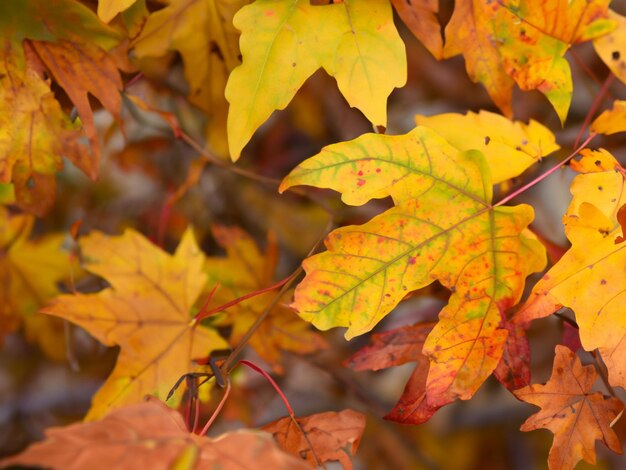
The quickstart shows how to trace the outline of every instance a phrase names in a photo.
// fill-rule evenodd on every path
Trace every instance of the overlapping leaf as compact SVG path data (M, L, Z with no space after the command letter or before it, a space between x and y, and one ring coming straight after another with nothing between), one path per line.
M218 285L211 306L218 306L274 284L273 277L277 261L277 254L275 241L271 239L266 254L261 253L253 239L239 228L216 226L213 230L216 240L227 251L227 257L212 257L207 259L205 270L209 277L209 286ZM281 363L281 351L288 351L298 354L307 354L327 346L321 335L310 330L310 326L282 303L274 308L249 341L250 346L279 373L283 371ZM255 297L229 308L219 320L221 324L232 325L230 342L235 347L268 305L276 292L269 292ZM283 301L287 303L291 296L291 292L287 292Z
M534 287L530 298L517 315L517 321L526 321L547 316L564 306L571 308L575 314L583 347L590 352L598 348L608 368L610 382L617 386L626 387L626 319L623 313L623 308L626 290L626 281L620 267L626 264L626 245L616 240L624 234L617 218L619 209L626 203L626 193L624 186L624 170L607 151L584 151L582 160L572 166L586 173L576 177L571 186L573 198L563 219L567 236L573 245Z
M340 90L351 106L359 108L371 122L377 125L386 125L386 100L392 90L406 83L406 61L404 45L395 28L390 3L386 0L355 0L334 5L314 6L307 0L259 0L239 11L234 19L235 26L242 31L240 46L244 62L231 73L226 88L226 97L230 105L228 120L228 137L231 157L235 160L239 158L242 149L256 130L275 110L284 109L308 77L321 67L336 78Z
M615 28L615 23L608 19L608 0L575 0L567 2L556 0L506 0L495 2L488 2L481 0L460 0L455 3L455 10L446 30L446 42L443 55L448 58L461 53L465 56L467 70L471 79L483 84L494 101L506 115L511 115L512 90L515 82L523 90L538 90L546 96L555 109L561 121L564 122L569 108L573 87L569 65L563 56L571 45L599 37Z
M172 0L164 9L151 13L140 35L133 43L134 53L137 57L161 57L169 51L179 51L184 62L185 76L190 88L188 96L190 101L207 112L210 120L208 127L208 142L217 151L225 155L228 151L226 141L226 121L228 105L224 96L224 90L229 73L239 64L238 31L232 26L232 18L237 11L250 0Z
M112 286L96 294L63 295L56 298L43 312L61 317L78 324L107 346L118 345L121 350L114 370L94 397L86 419L91 420L101 417L110 409L141 401L147 393L163 398L181 375L195 369L191 359L205 356L215 349L222 349L228 345L215 331L199 325L191 315L193 305L205 286L206 278L202 271L205 257L197 246L191 231L187 230L174 256L165 253L136 232L128 230L120 237L110 237L96 231L80 241L86 269L106 279Z
M612 109L604 111L601 115L596 118L590 126L590 131L598 133L608 135L621 132L626 132L626 101L620 100L616 100L613 104Z
M40 215L46 212L53 200L55 189L54 173L62 166L61 156L65 156L94 179L97 175L100 151L87 94L92 92L116 117L121 109L121 79L116 66L106 51L119 41L119 34L99 21L93 12L78 2L67 0L30 0L22 1L8 0L0 4L0 38L2 50L0 103L6 111L1 118L0 155L0 182L14 182L17 202L25 209ZM91 151L78 142L80 125L73 125L62 111L50 90L50 85L44 77L47 70L64 89L75 103L91 145Z
M595 441L600 439L613 452L622 453L619 439L610 426L624 408L623 402L614 397L605 397L599 392L592 393L592 388L597 378L594 366L582 366L576 354L565 347L557 345L551 379L544 385L532 384L513 393L521 400L543 408L531 417L520 427L523 432L543 428L548 429L554 433L554 441L549 454L548 462L550 470L561 469L573 469L577 462L582 459L594 465L596 460Z
M97 422L76 424L47 430L45 441L35 444L16 456L0 461L0 466L34 466L62 470L117 468L121 469L138 468L149 468L154 470L219 468L223 469L266 468L289 470L301 470L309 468L301 460L280 450L269 434L247 430L226 433L212 439L189 433L180 414L157 400L152 400L146 403L132 405L113 411Z
M401 19L411 31L437 59L441 59L443 51L443 43L440 24L437 18L439 7L437 0L390 0Z
M58 293L57 283L68 277L70 269L68 255L62 251L63 234L49 234L34 240L30 239L34 221L34 217L27 215L10 215L6 208L0 207L0 343L6 333L13 331L21 324L28 340L37 343L48 356L56 360L63 360L65 356L65 334L60 320L38 313L39 308Z
M485 158L491 172L493 185L517 176L542 158L559 149L554 136L546 127L536 121L532 120L527 124L517 121L511 121L500 115L485 111L477 113L468 112L464 115L453 113L446 113L428 117L420 115L416 115L416 124L431 128L459 150L479 150Z
M300 184L328 187L340 192L345 203L355 205L362 204L373 198L392 196L395 206L363 225L343 227L331 233L326 240L327 251L305 260L304 267L307 275L296 290L294 306L301 316L321 329L345 325L348 339L370 330L410 292L437 280L452 291L448 305L440 312L439 322L427 339L423 350L430 360L427 389L429 406L441 406L457 398L468 399L497 365L502 355L508 331L499 327L504 311L519 301L527 274L541 270L545 263L545 249L524 231L534 216L530 206L496 207L491 206L492 188L488 165L478 151L458 152L431 129L419 127L404 136L366 135L353 141L329 146L296 168L282 183L281 190Z

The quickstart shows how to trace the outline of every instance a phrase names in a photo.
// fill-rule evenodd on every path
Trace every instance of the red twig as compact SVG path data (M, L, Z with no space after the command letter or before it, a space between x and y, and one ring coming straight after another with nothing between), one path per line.
M226 388L223 396L220 402L214 411L212 415L203 428L199 434L200 436L204 436L217 417L221 411L230 393L231 387L231 383L229 378L226 378L227 383L226 384Z
M574 147L577 147L584 132L590 124L591 120L599 107L603 101L606 95L608 90L615 78L614 74L610 73L600 89L594 98L592 104L587 113L575 140Z

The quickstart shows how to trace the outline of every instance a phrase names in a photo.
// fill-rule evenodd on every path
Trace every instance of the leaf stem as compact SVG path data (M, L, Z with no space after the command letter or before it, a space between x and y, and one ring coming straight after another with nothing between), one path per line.
M317 468L321 467L325 469L326 468L320 461L307 434L296 419L295 413L286 397L278 385L270 375L263 369L250 361L244 360L240 360L237 364L242 364L261 374L272 386L278 394L283 402L288 412L290 419L302 435L311 451L314 462Z
M578 154L581 150L585 148L589 143L597 134L595 133L591 133L579 147L578 147L569 155L563 160L553 167L544 173L540 175L528 183L502 199L491 207L493 208L503 205L524 192L549 176L563 166Z
M604 82L602 86L596 95L587 113L575 140L574 147L577 147L582 137L582 135L589 125L593 116L596 112L598 108L604 100L609 89L615 78L614 74L610 73Z
M215 420L221 411L230 393L231 389L231 384L230 379L226 376L226 388L222 398L220 402L214 411L212 415L203 428L199 434L201 436L205 436L208 430Z

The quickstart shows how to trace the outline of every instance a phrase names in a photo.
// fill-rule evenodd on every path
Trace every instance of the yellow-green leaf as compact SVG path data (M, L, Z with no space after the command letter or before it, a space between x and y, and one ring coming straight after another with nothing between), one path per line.
M336 78L340 90L351 106L359 108L371 122L377 125L386 125L386 99L393 89L406 83L406 61L404 45L395 28L390 3L385 0L355 0L332 5L312 6L308 0L260 0L239 10L234 19L235 26L243 32L239 42L244 62L231 73L226 88L226 97L230 104L228 119L228 137L231 157L236 160L255 131L275 110L284 109L307 78L321 67Z
M617 27L611 32L594 40L593 44L596 51L602 60L622 83L626 83L626 17L619 15L611 10L608 17L617 23Z
M120 353L114 370L94 397L86 419L91 420L100 418L110 409L141 402L147 393L163 399L180 376L198 368L191 360L206 356L211 350L227 348L227 344L215 331L198 324L192 316L192 309L206 282L206 277L202 271L205 257L197 245L191 230L187 231L174 255L164 252L135 231L127 230L122 236L112 237L96 232L80 240L86 270L105 278L111 286L96 294L63 295L56 298L43 312L61 317L81 326L107 346L120 346Z
M431 128L458 149L463 151L473 149L481 151L487 161L492 177L493 184L497 184L519 175L540 159L559 149L553 134L549 129L534 120L530 120L529 124L510 120L500 115L485 111L477 113L469 112L465 115L454 113L441 114L428 117L420 115L416 115L416 124Z
M351 141L329 146L297 167L282 183L281 190L300 184L331 188L341 193L344 202L355 205L366 203L369 199L391 196L396 205L363 225L342 227L332 232L326 240L327 251L309 258L302 264L307 274L296 290L293 308L321 330L344 325L348 339L370 330L408 294L437 280L452 291L449 303L440 313L439 322L427 339L423 349L431 362L427 384L428 405L441 406L457 398L468 399L496 366L502 354L507 331L499 326L504 311L519 301L527 275L544 267L546 250L525 231L534 216L531 206L495 207L491 206L492 186L487 163L478 151L460 152L429 128L419 127L405 135L393 136L368 134Z

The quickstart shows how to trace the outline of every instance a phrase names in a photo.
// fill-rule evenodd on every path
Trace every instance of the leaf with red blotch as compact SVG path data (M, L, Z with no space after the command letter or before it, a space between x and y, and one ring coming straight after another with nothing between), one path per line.
M317 464L332 461L339 461L345 469L353 469L352 463L349 456L354 455L359 445L365 426L365 415L352 410L347 409L339 412L324 412L296 419L301 429L298 428L290 417L285 417L263 426L262 430L272 433L280 448L287 452L304 458L313 468L317 468Z
M512 391L530 384L531 375L530 368L530 347L524 328L508 321L504 320L501 326L509 331L504 347L504 351L500 362L494 371L494 375L508 390Z
M619 209L616 216L618 222L622 230L622 235L617 236L614 242L616 244L626 241L626 204L623 204Z
M279 449L268 434L256 431L244 430L226 433L214 438L202 437L188 432L179 413L157 400L151 400L146 403L136 404L115 410L97 422L73 424L69 426L47 429L45 441L33 445L23 452L0 462L0 466L39 466L52 469L75 470L88 468L97 469L122 469L149 468L153 470L166 470L174 468L197 469L217 468L234 470L244 468L265 468L289 470L294 469L300 470L308 468L301 461Z
M398 328L372 335L371 344L361 349L345 361L344 365L357 371L368 370L378 370L400 365L409 362L418 361L426 358L422 353L423 343L436 323L422 323Z
M597 378L597 373L592 365L582 366L578 357L565 346L557 345L555 351L556 355L550 380L544 385L530 385L514 392L518 399L543 408L528 419L521 427L522 432L543 428L548 429L554 433L554 440L549 454L548 463L550 469L572 469L582 459L594 465L596 460L595 441L602 440L607 447L617 453L621 453L620 440L611 428L611 424L622 411L625 405L616 397L605 397L600 392L590 393Z

